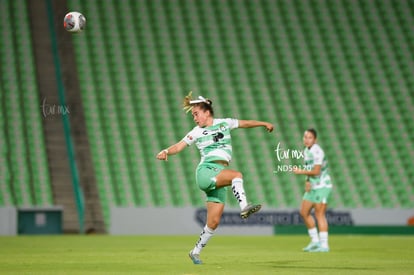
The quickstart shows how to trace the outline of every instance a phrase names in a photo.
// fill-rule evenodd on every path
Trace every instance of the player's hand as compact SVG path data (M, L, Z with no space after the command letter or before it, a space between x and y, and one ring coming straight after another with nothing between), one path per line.
M264 127L265 127L268 132L272 132L274 128L273 124L269 123L266 123Z
M306 181L305 184L305 192L310 192L311 190L311 185L309 181Z
M298 174L297 175L301 173L301 171L297 166L293 166L292 170L294 174Z
M159 160L163 160L168 161L168 151L169 150L165 149L161 151L157 154L156 158Z

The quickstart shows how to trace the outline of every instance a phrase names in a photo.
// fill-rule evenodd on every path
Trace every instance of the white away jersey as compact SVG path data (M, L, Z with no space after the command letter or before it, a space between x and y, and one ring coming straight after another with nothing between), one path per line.
M304 156L305 166L309 168L309 171L313 169L314 165L321 165L321 170L320 175L316 176L310 176L308 177L313 189L317 189L325 187L332 187L331 180L328 171L328 163L323 150L318 144L314 144L310 149L305 148L304 152Z
M230 130L234 129L239 127L239 123L237 119L226 118L227 119L214 119L212 126L202 128L198 126L194 127L183 139L188 145L195 143L200 152L201 159L200 163L214 161L218 160L222 160L230 162L232 157L232 150Z

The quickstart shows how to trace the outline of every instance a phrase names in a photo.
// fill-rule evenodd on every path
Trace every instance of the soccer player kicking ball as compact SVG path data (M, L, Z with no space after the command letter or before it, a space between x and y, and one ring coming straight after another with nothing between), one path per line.
M200 151L201 159L196 170L196 181L199 187L206 195L207 221L194 248L190 251L189 256L194 264L201 264L200 253L214 233L220 222L226 200L227 186L231 186L234 195L238 201L241 210L240 215L244 220L252 214L260 210L261 205L248 203L243 184L243 176L241 172L227 168L232 158L231 130L238 128L244 128L263 127L270 133L273 129L272 123L252 120L242 120L226 118L222 119L214 118L214 113L212 105L212 101L200 96L197 100L192 100L191 93L184 100L184 108L187 112L191 111L194 121L197 125L179 142L161 151L157 155L157 159L162 160L167 160L168 155L173 155L178 153L191 144L195 144Z
M326 217L327 202L331 193L332 187L331 180L328 171L328 164L323 149L316 143L317 133L315 129L309 129L304 132L303 142L306 147L304 153L305 169L294 169L294 173L307 176L305 184L305 193L302 201L300 213L308 230L311 242L302 250L308 252L329 252L328 239L328 223ZM315 221L311 215L312 207L315 211L315 216L317 220L319 231L319 236L315 223Z

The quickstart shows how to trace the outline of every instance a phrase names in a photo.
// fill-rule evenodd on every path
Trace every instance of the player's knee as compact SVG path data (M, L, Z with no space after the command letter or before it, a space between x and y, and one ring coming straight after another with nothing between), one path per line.
M310 213L309 212L309 211L304 210L306 209L301 209L300 212L301 217L304 218L308 217Z
M316 219L321 220L319 219L324 219L325 217L325 211L317 210L315 210L315 215Z
M220 222L221 221L217 218L214 218L212 219L207 222L207 226L212 229L215 230L218 226Z
M234 177L232 178L238 178L242 179L243 178L243 174L241 172L237 171L234 172Z

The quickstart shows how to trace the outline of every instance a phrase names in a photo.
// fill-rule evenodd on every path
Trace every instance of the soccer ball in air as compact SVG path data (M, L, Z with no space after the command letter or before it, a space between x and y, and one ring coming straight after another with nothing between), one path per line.
M68 32L77 33L82 32L85 27L86 23L86 19L84 15L78 12L74 11L67 13L64 18L64 22L63 23L64 27Z

